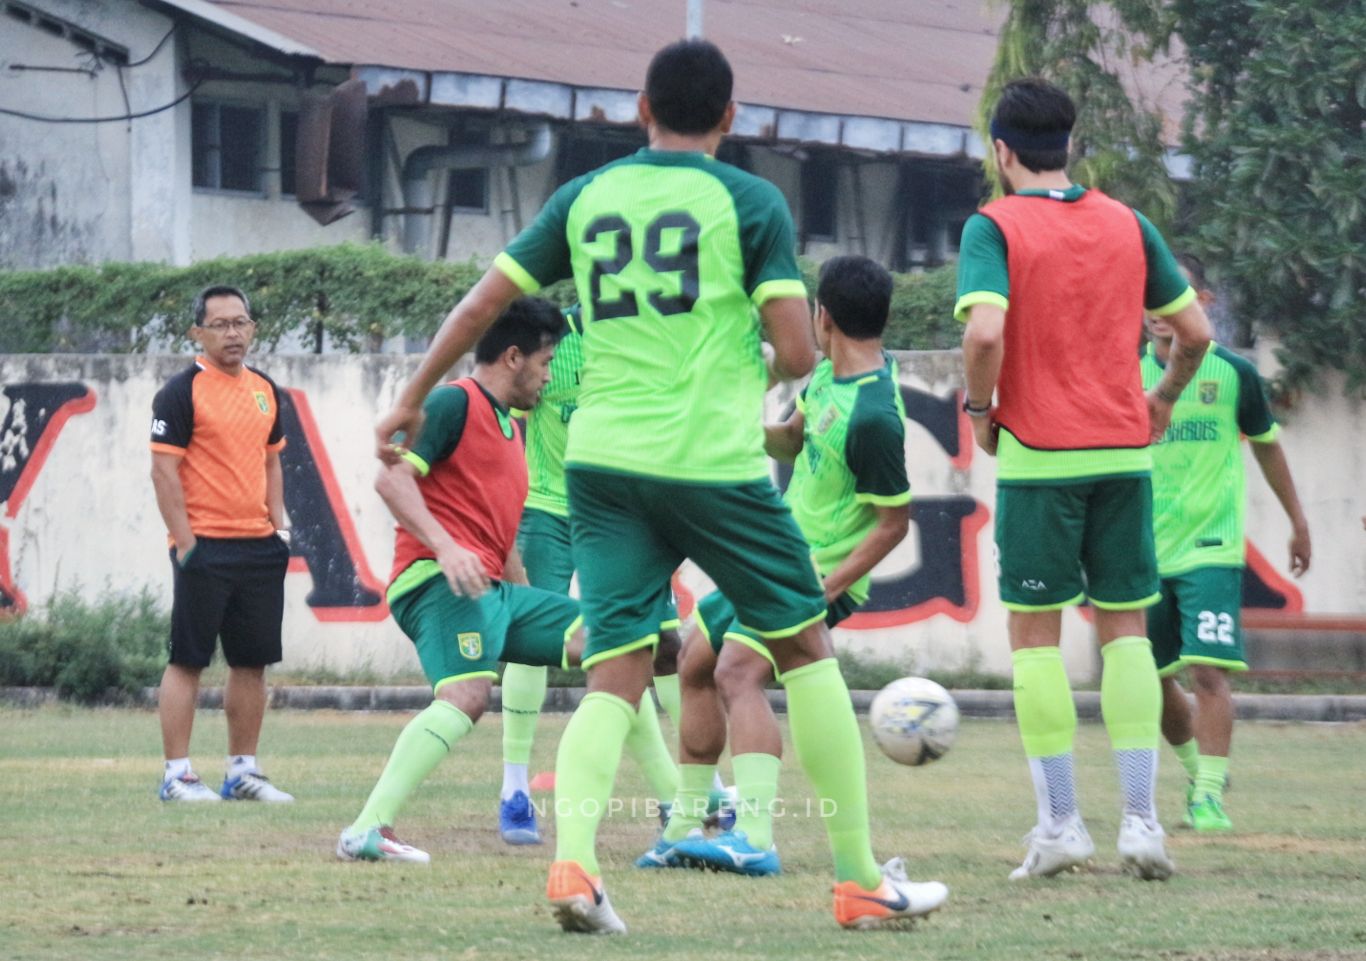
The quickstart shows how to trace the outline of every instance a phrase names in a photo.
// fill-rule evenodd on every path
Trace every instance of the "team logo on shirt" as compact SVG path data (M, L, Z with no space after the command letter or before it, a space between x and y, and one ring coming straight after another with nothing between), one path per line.
M1201 381L1198 386L1198 396L1201 403L1208 405L1216 403L1218 396L1218 389L1219 385L1217 381Z
M266 393L262 391L254 391L253 393L257 406L263 414L270 414L270 409L268 399Z
M839 409L833 406L826 409L819 421L816 429L818 433L825 433L831 428L839 416Z
M472 660L480 659L482 655L482 642L481 635L477 632L467 632L458 634L458 644L460 653L464 658Z

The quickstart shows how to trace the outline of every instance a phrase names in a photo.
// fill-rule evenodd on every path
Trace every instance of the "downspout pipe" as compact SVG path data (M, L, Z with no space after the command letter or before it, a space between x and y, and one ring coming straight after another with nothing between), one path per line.
M430 175L442 170L492 168L500 166L519 167L537 163L548 157L553 143L550 123L540 123L529 130L527 140L517 144L475 145L430 145L413 150L404 161L402 172L402 189L405 208L403 238L404 251L426 257L431 257L432 226L435 215L435 178Z

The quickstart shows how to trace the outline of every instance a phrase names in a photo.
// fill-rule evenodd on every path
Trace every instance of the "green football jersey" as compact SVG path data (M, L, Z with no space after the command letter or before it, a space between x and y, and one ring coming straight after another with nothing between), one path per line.
M877 523L877 506L900 506L911 501L904 454L905 414L898 383L895 363L889 355L881 370L844 378L835 378L830 360L821 360L797 403L804 416L804 439L785 498L810 548L822 578L830 573L852 553ZM868 597L870 578L865 574L847 590L853 601L861 605Z
M564 476L564 460L569 424L578 402L583 354L580 311L577 307L565 312L569 332L558 342L550 367L551 379L542 392L540 400L526 415L526 454L529 476L529 487L526 506L564 517L569 516Z
M1245 474L1240 445L1240 432L1254 442L1266 443L1275 439L1279 429L1271 413L1259 375L1251 363L1221 346L1213 345L1175 405L1171 423L1162 440L1152 448L1154 466L1152 474L1155 538L1160 574L1166 578L1206 566L1240 566L1244 565ZM1141 364L1144 388L1152 388L1165 371L1150 344Z
M568 432L566 463L688 482L744 483L769 477L763 448L762 405L767 382L756 309L775 297L804 297L790 213L780 192L770 183L703 154L644 150L566 183L494 263L527 294L572 275L583 313L583 360L581 392Z

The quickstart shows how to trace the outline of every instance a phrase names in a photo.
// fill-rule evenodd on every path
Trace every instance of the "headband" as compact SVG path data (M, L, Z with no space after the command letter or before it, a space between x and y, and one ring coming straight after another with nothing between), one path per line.
M1043 152L1063 151L1067 149L1070 134L1070 130L1061 130L1041 131L1025 130L1001 123L993 119L990 125L990 135L993 140L1002 140L1013 150L1023 150Z

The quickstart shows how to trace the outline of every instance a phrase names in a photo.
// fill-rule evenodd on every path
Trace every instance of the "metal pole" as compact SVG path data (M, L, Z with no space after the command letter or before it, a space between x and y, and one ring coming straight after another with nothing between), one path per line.
M686 35L688 39L702 38L704 34L703 29L704 0L687 0L687 14Z

